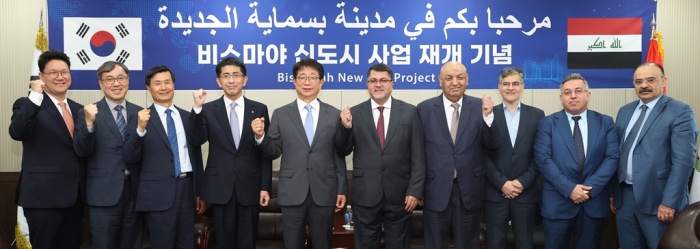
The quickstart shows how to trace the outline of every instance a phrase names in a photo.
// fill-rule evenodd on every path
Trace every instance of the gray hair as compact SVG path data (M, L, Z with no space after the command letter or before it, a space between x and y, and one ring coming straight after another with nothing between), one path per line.
M523 70L517 67L506 67L500 72L499 79L499 83L502 83L503 79L511 75L517 74L521 77L520 78L521 83L524 83L524 74Z
M561 89L563 94L563 85L567 82L569 81L578 79L583 81L585 85L586 89L583 90L588 90L589 88L588 82L578 73L571 73L567 75L566 75L562 81L560 85L560 91Z
M114 61L108 61L104 63L97 69L97 75L99 80L102 80L101 76L104 73L110 72L116 68L116 66L120 66L123 69L127 77L129 74L129 69L123 63Z

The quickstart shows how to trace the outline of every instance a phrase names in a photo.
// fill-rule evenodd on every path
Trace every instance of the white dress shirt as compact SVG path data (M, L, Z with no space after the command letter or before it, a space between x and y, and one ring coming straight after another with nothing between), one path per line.
M28 97L31 102L38 106L41 106L42 101L43 103L44 96L42 93L34 92L36 91L31 91ZM57 108L59 113L63 116L63 112L58 100L49 94L47 94L52 101L55 107ZM66 98L61 102L64 102L67 109L71 114L72 117L72 112L70 108Z
M158 115L167 134L167 115L166 110L169 109L171 110L171 116L174 122L177 135L178 148L181 170L182 173L188 172L192 172L192 166L190 160L186 135L180 114L173 104L168 108L159 105L154 103L154 106L156 110L156 114ZM141 137L145 136L147 130L144 129L143 133L137 130L137 134Z
M454 111L454 107L451 106L453 102L452 102L446 98L443 93L443 102L445 110L446 117L448 129L448 131L451 130L451 126L452 116ZM487 124L490 128L492 124L494 119L494 115L493 112L487 116L482 115L483 118L486 124ZM463 106L462 104L463 98L461 98L455 103L458 103L460 108L460 109L457 110L460 115L460 120L461 118L461 109Z
M243 120L245 108L244 105L244 97L240 96L237 100L233 101L226 97L223 98L225 106L225 108L229 122L230 122L231 103L235 102L237 106L233 108L235 109L238 119L239 131L239 138L241 137L243 128ZM197 108L193 107L193 111L194 110L196 114L200 114L202 110L202 108Z

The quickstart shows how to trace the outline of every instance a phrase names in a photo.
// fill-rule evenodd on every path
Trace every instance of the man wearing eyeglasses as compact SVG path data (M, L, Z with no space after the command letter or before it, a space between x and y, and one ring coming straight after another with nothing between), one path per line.
M618 170L611 184L614 191L614 199L611 198L611 210L617 213L616 217L621 248L656 248L662 236L675 215L689 204L688 180L692 172L695 161L696 145L698 130L693 111L690 106L663 94L663 88L667 82L663 67L654 63L643 63L635 69L633 82L635 91L640 100L628 104L619 109L617 120L617 131L619 135L620 151L620 162Z
M71 84L70 61L67 55L59 51L51 50L41 54L38 61L40 79L30 82L31 91L28 97L19 98L14 104L9 133L12 139L22 141L23 149L22 169L17 187L16 203L23 207L29 228L31 245L35 248L79 248L81 243L84 195L85 187L85 160L77 155L73 147L74 125L77 121L76 117L83 106L67 98L66 94Z
M125 99L129 86L129 69L122 63L108 60L97 69L98 83L105 96L101 101L87 105L79 112L75 128L74 145L77 154L82 157L87 157L86 199L93 246L97 248L140 248L142 244L142 219L140 214L135 211L135 196L138 185L139 174L138 165L127 165L123 158L124 135L127 130L127 119L136 118L137 113L144 108L129 102Z
M269 120L267 106L244 97L242 89L247 83L248 78L245 64L236 57L222 59L216 67L217 83L224 91L223 97L205 104L206 92L201 89L193 92L195 102L191 116L195 124L191 127L195 145L200 146L209 140L209 154L199 193L201 198L212 205L219 248L256 248L259 211L260 206L267 206L270 199L272 164L255 146L255 135L249 125L255 118L262 118L268 128Z
M544 112L538 108L523 104L520 98L524 88L524 74L521 68L509 67L502 70L499 76L498 88L503 100L503 104L494 106L493 110L495 121L494 126L501 131L503 141L499 149L489 152L485 158L487 185L485 189L485 209L486 225L488 229L487 238L489 248L506 248L506 235L511 221L515 244L515 248L533 248L533 232L540 199L540 190L537 181L540 174L534 159L534 141L537 130L538 121L544 117Z
M601 248L601 242L603 222L610 212L608 205L609 192L606 188L617 167L619 156L617 133L611 117L588 109L587 106L591 98L587 82L578 72L565 76L560 86L563 110L550 115L539 121L535 143L535 160L545 180L543 185L541 211L545 233L545 248L568 248L572 231L575 231L575 248Z
M309 225L310 244L314 248L332 248L333 215L344 207L347 193L347 176L345 160L342 154L343 150L340 133L340 110L317 99L318 94L324 82L324 67L314 59L302 59L293 66L294 84L298 96L296 100L275 110L267 132L266 118L255 118L251 124L258 147L268 158L273 160L282 156L279 173L277 202L282 206L282 225L285 248L292 249L305 249L307 217Z
M393 85L393 72L387 64L375 64L369 68L367 75L367 85L370 99L351 108L347 107L340 115L343 126L340 130L346 144L343 152L346 156L354 151L353 162L353 213L355 246L359 248L379 248L383 229L386 248L410 248L410 236L411 214L423 195L425 171L425 155L422 128L416 107L391 96Z

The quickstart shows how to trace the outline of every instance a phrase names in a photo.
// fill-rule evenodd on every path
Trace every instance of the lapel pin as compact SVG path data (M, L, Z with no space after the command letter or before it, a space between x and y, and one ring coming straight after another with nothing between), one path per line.
M254 111L251 111L251 113L254 113Z

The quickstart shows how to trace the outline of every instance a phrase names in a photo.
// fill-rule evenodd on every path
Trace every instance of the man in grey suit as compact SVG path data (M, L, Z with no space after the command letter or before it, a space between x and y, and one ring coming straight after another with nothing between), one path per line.
M636 93L640 100L632 102L620 108L615 124L619 135L620 159L617 178L613 177L611 185L614 194L611 200L611 210L615 212L621 248L656 248L669 223L673 220L676 214L689 205L688 180L692 173L695 161L696 145L698 130L693 111L690 106L663 94L663 88L667 82L663 68L656 63L644 63L635 69L633 81Z
M324 82L323 78L324 74L323 65L312 59L303 59L293 66L294 83L298 97L296 100L275 110L268 130L269 134L265 134L264 118L254 119L251 124L259 149L268 158L273 160L283 155L279 171L278 192L277 201L282 207L283 216L282 221L285 249L305 249L306 227L306 220L309 219L309 231L313 248L331 248L333 215L345 205L347 190L346 164L341 149L342 142L339 132L341 124L339 117L340 111L334 107L318 100L317 96Z
M354 211L353 218L355 225L354 235L356 248L380 248L381 231L383 227L386 248L410 248L410 227L412 211L422 198L425 173L425 155L422 128L415 106L391 97L393 86L393 72L387 64L375 64L368 70L367 85L371 99L343 111L340 117L344 126L339 129L346 143L344 153L348 156L354 149L353 164L353 181ZM358 119L353 127L353 117Z
M135 194L138 188L139 170L135 167L126 163L123 158L123 149L126 130L134 127L127 128L127 119L137 119L137 113L144 108L125 100L129 85L129 70L123 63L108 60L97 69L98 82L105 95L103 99L95 103L87 105L78 112L78 117L75 128L74 145L77 154L82 157L88 157L87 178L86 201L93 245L96 248L141 248L143 227L141 215L135 211Z
M523 104L520 99L525 83L522 69L515 67L509 67L502 70L499 76L499 91L503 100L503 104L494 106L493 111L495 120L494 124L495 128L500 130L503 139L501 147L494 151L489 151L488 156L484 158L488 183L485 189L485 210L487 231L487 241L490 248L506 248L506 237L508 230L508 221L512 222L516 248L533 248L533 231L537 214L540 195L537 180L540 174L534 158L534 142L539 120L544 117L544 113L541 109Z

